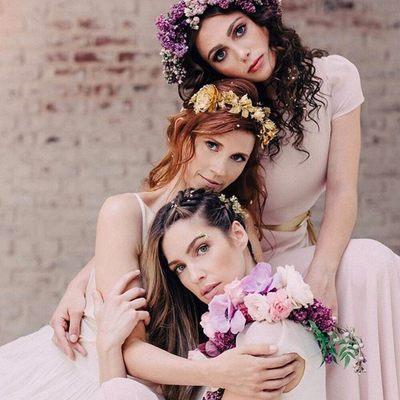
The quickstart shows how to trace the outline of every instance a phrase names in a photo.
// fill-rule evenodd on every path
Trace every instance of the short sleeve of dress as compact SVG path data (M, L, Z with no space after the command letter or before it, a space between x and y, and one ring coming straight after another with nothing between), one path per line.
M359 73L355 65L345 58L338 55L331 55L326 58L325 64L326 74L331 86L332 113L331 118L333 120L350 112L362 104L364 100Z

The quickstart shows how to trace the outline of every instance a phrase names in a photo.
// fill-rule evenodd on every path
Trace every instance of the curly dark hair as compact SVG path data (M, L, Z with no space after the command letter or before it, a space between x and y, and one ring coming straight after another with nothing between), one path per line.
M279 130L278 135L268 145L267 154L271 159L279 153L284 139L294 138L293 145L296 149L310 155L303 147L304 131L303 120L311 120L320 128L315 118L315 110L317 118L321 105L326 105L323 95L320 91L322 84L322 79L316 75L316 70L313 64L313 59L329 55L327 51L319 49L310 49L304 46L295 30L284 25L280 16L269 7L265 7L254 14L247 14L242 10L235 7L224 9L215 6L210 8L201 16L202 21L208 17L240 11L248 16L255 23L268 29L271 50L275 51L277 56L277 63L272 76L265 82L256 84L261 102L271 108L271 118L276 124ZM179 94L182 99L186 103L193 93L205 84L225 78L204 61L197 50L195 43L198 31L192 31L189 40L189 50L184 61L187 75L184 81L179 87ZM268 97L267 87L273 88L275 93L274 99Z

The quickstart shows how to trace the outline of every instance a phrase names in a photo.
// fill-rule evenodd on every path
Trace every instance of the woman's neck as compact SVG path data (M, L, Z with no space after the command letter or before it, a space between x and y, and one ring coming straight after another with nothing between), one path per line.
M175 198L179 191L184 190L186 186L182 173L178 173L174 179L164 186L158 189L152 191L152 198L150 206L154 213L157 213L159 209L163 207L163 206L171 201Z
M246 274L247 275L249 274L256 264L256 263L254 260L252 255L251 255L249 250L248 249L245 253L244 257Z

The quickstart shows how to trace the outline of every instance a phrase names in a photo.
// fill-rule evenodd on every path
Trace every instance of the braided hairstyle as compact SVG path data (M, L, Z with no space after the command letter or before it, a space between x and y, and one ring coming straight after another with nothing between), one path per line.
M150 343L171 353L183 357L187 357L189 351L195 348L206 339L199 327L201 315L206 311L206 307L201 301L182 285L177 275L168 268L168 263L163 253L162 244L165 233L175 222L199 216L205 220L209 226L215 227L228 234L234 221L238 221L245 228L244 215L235 211L235 205L228 201L221 201L218 193L203 189L187 189L179 192L175 199L161 208L158 212L150 229L145 253L146 277L148 293L148 305L151 316L151 322L148 330ZM190 399L197 389L193 387L163 385L165 399L182 400ZM249 250L252 255L251 246L249 242Z

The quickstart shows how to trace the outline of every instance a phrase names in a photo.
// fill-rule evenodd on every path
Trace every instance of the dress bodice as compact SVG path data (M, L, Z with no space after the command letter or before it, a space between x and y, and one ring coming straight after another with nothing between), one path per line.
M323 103L318 112L314 111L312 115L319 125L311 120L303 120L304 132L303 148L309 153L298 151L289 143L282 146L281 150L273 160L266 158L264 164L266 175L266 185L268 196L263 215L263 222L268 225L277 225L282 224L311 209L325 190L326 184L332 121L358 107L364 100L357 68L349 61L343 57L336 55L332 55L327 57L315 58L313 62L316 70L316 76L322 79L322 85L320 91ZM271 246L274 246L274 253L280 253L286 250L309 245L306 223L301 228L294 232L273 232L265 231L266 239L262 242L263 250L268 258L271 252Z

